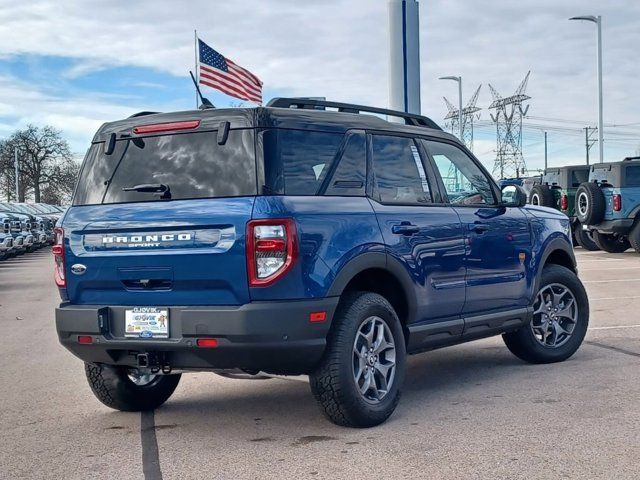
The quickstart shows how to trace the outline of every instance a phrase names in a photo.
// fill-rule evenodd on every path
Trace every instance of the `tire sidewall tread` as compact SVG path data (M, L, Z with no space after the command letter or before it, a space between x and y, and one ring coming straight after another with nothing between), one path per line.
M371 427L384 422L394 411L399 401L404 377L406 354L404 335L398 318L393 308L385 298L377 294L368 292L349 292L343 296L334 316L334 322L328 337L326 350L319 366L309 377L312 393L329 419L338 425L352 427ZM384 320L392 333L396 350L396 367L395 378L390 391L379 403L373 404L366 401L357 390L353 377L352 367L353 343L363 320L374 315Z
M555 348L542 346L536 339L529 323L514 332L503 334L503 339L509 350L519 358L527 362L540 364L560 362L570 358L578 349L582 343L587 332L589 319L589 306L588 297L583 285L575 273L566 267L554 264L545 266L542 273L542 277L539 289L551 283L559 283L570 289L576 300L578 308L578 321L571 337L565 344Z

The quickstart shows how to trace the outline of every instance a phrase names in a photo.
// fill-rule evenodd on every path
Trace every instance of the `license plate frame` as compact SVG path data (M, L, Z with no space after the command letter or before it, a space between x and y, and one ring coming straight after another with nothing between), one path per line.
M169 311L168 307L148 307L133 307L125 309L124 329L126 338L147 339L165 339L169 337Z

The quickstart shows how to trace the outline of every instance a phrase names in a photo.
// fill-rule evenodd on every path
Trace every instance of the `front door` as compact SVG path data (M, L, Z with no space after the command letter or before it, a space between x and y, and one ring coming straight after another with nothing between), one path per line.
M466 269L466 298L463 311L465 317L526 307L530 304L526 266L531 258L531 239L527 217L520 208L501 206L488 176L465 151L452 144L425 140L426 147L440 175L451 206L456 210L465 231L466 243L464 262Z

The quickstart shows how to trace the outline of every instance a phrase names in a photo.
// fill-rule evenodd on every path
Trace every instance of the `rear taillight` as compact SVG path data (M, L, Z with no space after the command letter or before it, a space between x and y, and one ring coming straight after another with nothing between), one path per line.
M568 196L566 195L562 195L560 201L560 207L563 211L568 209Z
M52 252L54 256L55 265L54 266L54 277L56 285L60 288L66 288L65 268L64 241L64 230L61 228L54 228L55 242L52 248Z
M247 225L246 243L249 283L252 287L268 286L287 272L293 265L297 256L297 241L295 225L293 219L265 219L263 220L251 220Z
M620 211L622 208L622 199L620 194L614 194L613 197L613 210L616 211Z

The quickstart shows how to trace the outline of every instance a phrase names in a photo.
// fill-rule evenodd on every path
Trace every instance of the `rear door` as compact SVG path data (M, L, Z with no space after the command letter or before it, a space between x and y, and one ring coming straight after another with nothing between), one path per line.
M490 178L468 154L455 145L437 141L423 141L438 171L450 205L456 210L465 231L466 247L464 262L466 269L466 299L462 314L469 316L529 306L526 265L531 259L531 240L528 219L520 208L503 207L499 203Z
M230 130L226 143L218 145L215 131L154 135L117 140L113 154L104 154L104 143L94 143L87 155L72 206L67 213L63 226L69 243L66 252L67 295L72 303L83 304L169 306L174 305L235 305L249 302L244 241L246 223L251 217L256 191L254 136L252 129Z
M463 255L464 257L464 236L458 216L451 206L439 204L434 180L423 162L418 145L414 139L408 137L374 134L370 138L370 153L373 176L373 190L370 196L388 253L395 261L401 263L412 278L417 298L416 323L433 324L459 318L465 298ZM460 324L454 321L451 334L461 334Z

